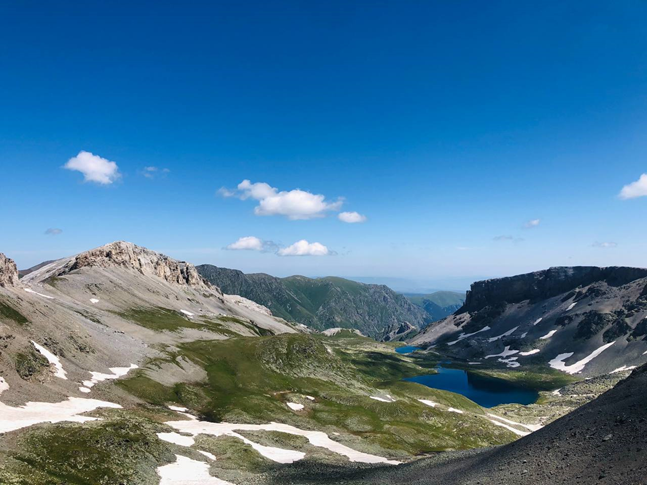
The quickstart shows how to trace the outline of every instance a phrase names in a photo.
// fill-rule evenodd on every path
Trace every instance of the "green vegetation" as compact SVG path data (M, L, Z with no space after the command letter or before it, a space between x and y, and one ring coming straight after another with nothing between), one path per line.
M15 356L15 365L16 371L21 378L27 380L40 373L45 369L49 367L49 363L46 358L39 353L32 349L23 353L17 353Z
M179 345L179 351L167 353L168 363L182 357L192 361L207 371L207 381L202 383L184 383L173 386L163 386L146 377L143 370L117 383L123 389L152 404L174 404L188 407L207 420L251 423L282 422L304 428L338 432L362 451L398 457L447 449L460 449L504 443L514 438L509 432L492 426L483 416L483 411L478 405L459 395L431 389L414 383L400 381L405 377L429 372L412 359L395 354L391 348L363 338L336 339L298 334L288 334L271 337L234 338L223 341L197 341ZM286 406L286 402L297 402L306 406L302 412L295 413ZM389 394L395 398L396 403L384 403L369 398ZM441 404L444 408L432 408L421 403L417 399L428 399ZM463 415L447 412L447 406L465 410ZM314 402L305 396L314 396Z
M0 320L7 319L19 324L23 325L29 322L27 318L11 306L7 304L0 300Z
M0 454L0 483L27 485L73 484L77 485L156 484L160 481L155 471L158 466L175 460L168 446L157 438L155 431L162 428L154 422L131 414L119 413L108 420L81 425L63 424L32 428L19 438L17 450Z
M476 369L470 368L469 370L474 374L498 378L512 383L520 387L541 391L547 391L556 389L580 380L578 378L562 372L544 367L536 366L528 367L524 370Z

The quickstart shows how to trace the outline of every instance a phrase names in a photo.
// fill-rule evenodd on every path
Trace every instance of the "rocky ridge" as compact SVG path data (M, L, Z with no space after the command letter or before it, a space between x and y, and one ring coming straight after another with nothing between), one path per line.
M17 286L19 281L18 272L15 262L11 259L6 257L4 254L0 253L0 286L4 287Z
M200 276L194 265L183 261L177 261L167 256L129 242L118 241L85 252L78 255L57 272L57 276L62 276L79 269L86 267L104 267L117 266L134 269L144 275L155 276L163 279L168 282L198 288L214 288Z

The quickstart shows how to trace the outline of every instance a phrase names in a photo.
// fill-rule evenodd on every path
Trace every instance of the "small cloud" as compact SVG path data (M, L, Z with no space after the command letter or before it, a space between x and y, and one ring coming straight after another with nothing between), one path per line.
M366 216L362 215L357 212L343 212L338 215L338 219L343 222L348 223L362 223L367 220Z
M279 250L277 254L281 256L325 256L331 254L327 247L317 242L310 243L306 240L301 240L289 246Z
M522 242L525 240L523 238L511 236L512 235L500 235L493 238L493 240L498 242L505 241L511 241L517 243Z
M539 220L541 219L533 219L526 222L523 227L526 229L534 228L539 226L541 221Z
M76 157L70 158L63 168L70 170L82 172L84 178L84 182L92 182L104 185L108 185L113 183L121 177L117 164L114 162L85 151L80 151Z
M44 233L45 235L49 235L54 236L61 234L63 232L62 229L56 228L48 228Z
M248 236L246 237L241 237L235 242L225 247L225 249L230 250L248 250L266 252L276 252L278 248L275 242L262 240L261 239L253 236Z
M647 196L647 174L642 174L638 180L629 184L624 186L619 194L619 198L626 200L640 197Z
M592 244L592 247L603 248L615 248L619 245L615 242L596 242Z
M456 250L461 251L467 251L471 249L471 248L463 246L458 246L457 245Z
M332 202L326 200L324 195L312 193L298 189L287 191L281 191L263 182L253 183L249 180L243 180L235 190L224 188L219 189L218 195L225 197L236 197L242 200L252 199L258 201L258 205L254 208L254 213L259 216L284 216L292 220L303 220L324 217L328 211L339 211L343 203L343 199Z
M140 172L140 174L147 178L152 179L163 176L167 175L170 171L170 170L166 168L159 168L155 166L148 166L143 168Z

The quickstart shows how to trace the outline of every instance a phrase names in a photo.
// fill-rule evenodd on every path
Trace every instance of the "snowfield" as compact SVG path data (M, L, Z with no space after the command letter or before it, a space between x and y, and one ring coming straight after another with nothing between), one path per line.
M204 462L198 461L176 454L176 462L156 468L157 473L160 477L159 485L235 485L230 482L225 481L214 477L209 474L209 464Z
M573 374L581 372L587 364L615 343L615 341L602 346L594 351L583 359L571 365L566 365L563 361L575 354L573 352L560 354L549 362L550 367L551 367L569 374Z
M459 342L464 339L472 336L482 332L490 330L490 326L486 326L481 329L475 332L467 334L463 333L460 334L462 335L459 335L458 339L452 342L449 342L448 345L451 346Z
M62 365L58 357L51 353L49 350L33 341L31 342L34 346L49 362L50 366L54 366L55 370L54 375L59 378L67 380L67 374Z
M117 379L121 377L126 375L130 370L138 368L138 366L132 363L130 367L117 367L108 369L113 373L109 374L91 371L92 379L90 380L83 381L83 388L78 388L83 392L89 392L89 389L98 383L107 380Z
M276 431L307 438L311 445L327 449L332 452L345 456L351 461L372 464L399 464L399 462L391 460L378 456L357 451L329 438L326 433L319 431L302 430L293 426L277 423L272 423L261 425L226 423L216 423L201 421L192 416L185 414L190 420L173 421L164 423L180 432L194 436L202 434L214 436L230 436L239 439L253 448L263 456L278 463L288 464L305 458L305 453L296 451L260 445L240 435L235 431Z
M512 355L519 353L519 350L510 350L510 346L506 346L504 350L499 354L494 354L486 356L485 355L485 359L487 359L497 357L505 358Z
M556 329L549 331L549 333L541 337L540 336L540 340L546 340L552 337L557 331Z
M488 339L488 342L494 342L502 338L510 335L520 327L518 326L517 326L498 336L494 337Z
M71 397L64 401L55 403L39 402L29 402L19 407L12 407L0 402L0 433L9 432L41 423L56 423L65 421L81 423L99 419L91 417L81 416L81 414L100 408L108 408L121 409L120 405L99 400Z

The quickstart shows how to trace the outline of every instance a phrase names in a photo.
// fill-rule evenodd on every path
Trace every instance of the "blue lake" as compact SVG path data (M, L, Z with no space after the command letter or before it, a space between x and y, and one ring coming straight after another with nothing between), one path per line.
M417 376L405 379L407 381L419 383L431 388L453 392L464 396L482 406L488 408L503 404L515 403L526 405L534 403L538 398L538 392L518 387L500 379L480 376L463 370L437 367L438 374Z
M405 354L410 353L414 351L419 349L419 347L411 346L403 346L395 349L396 352L401 354Z

